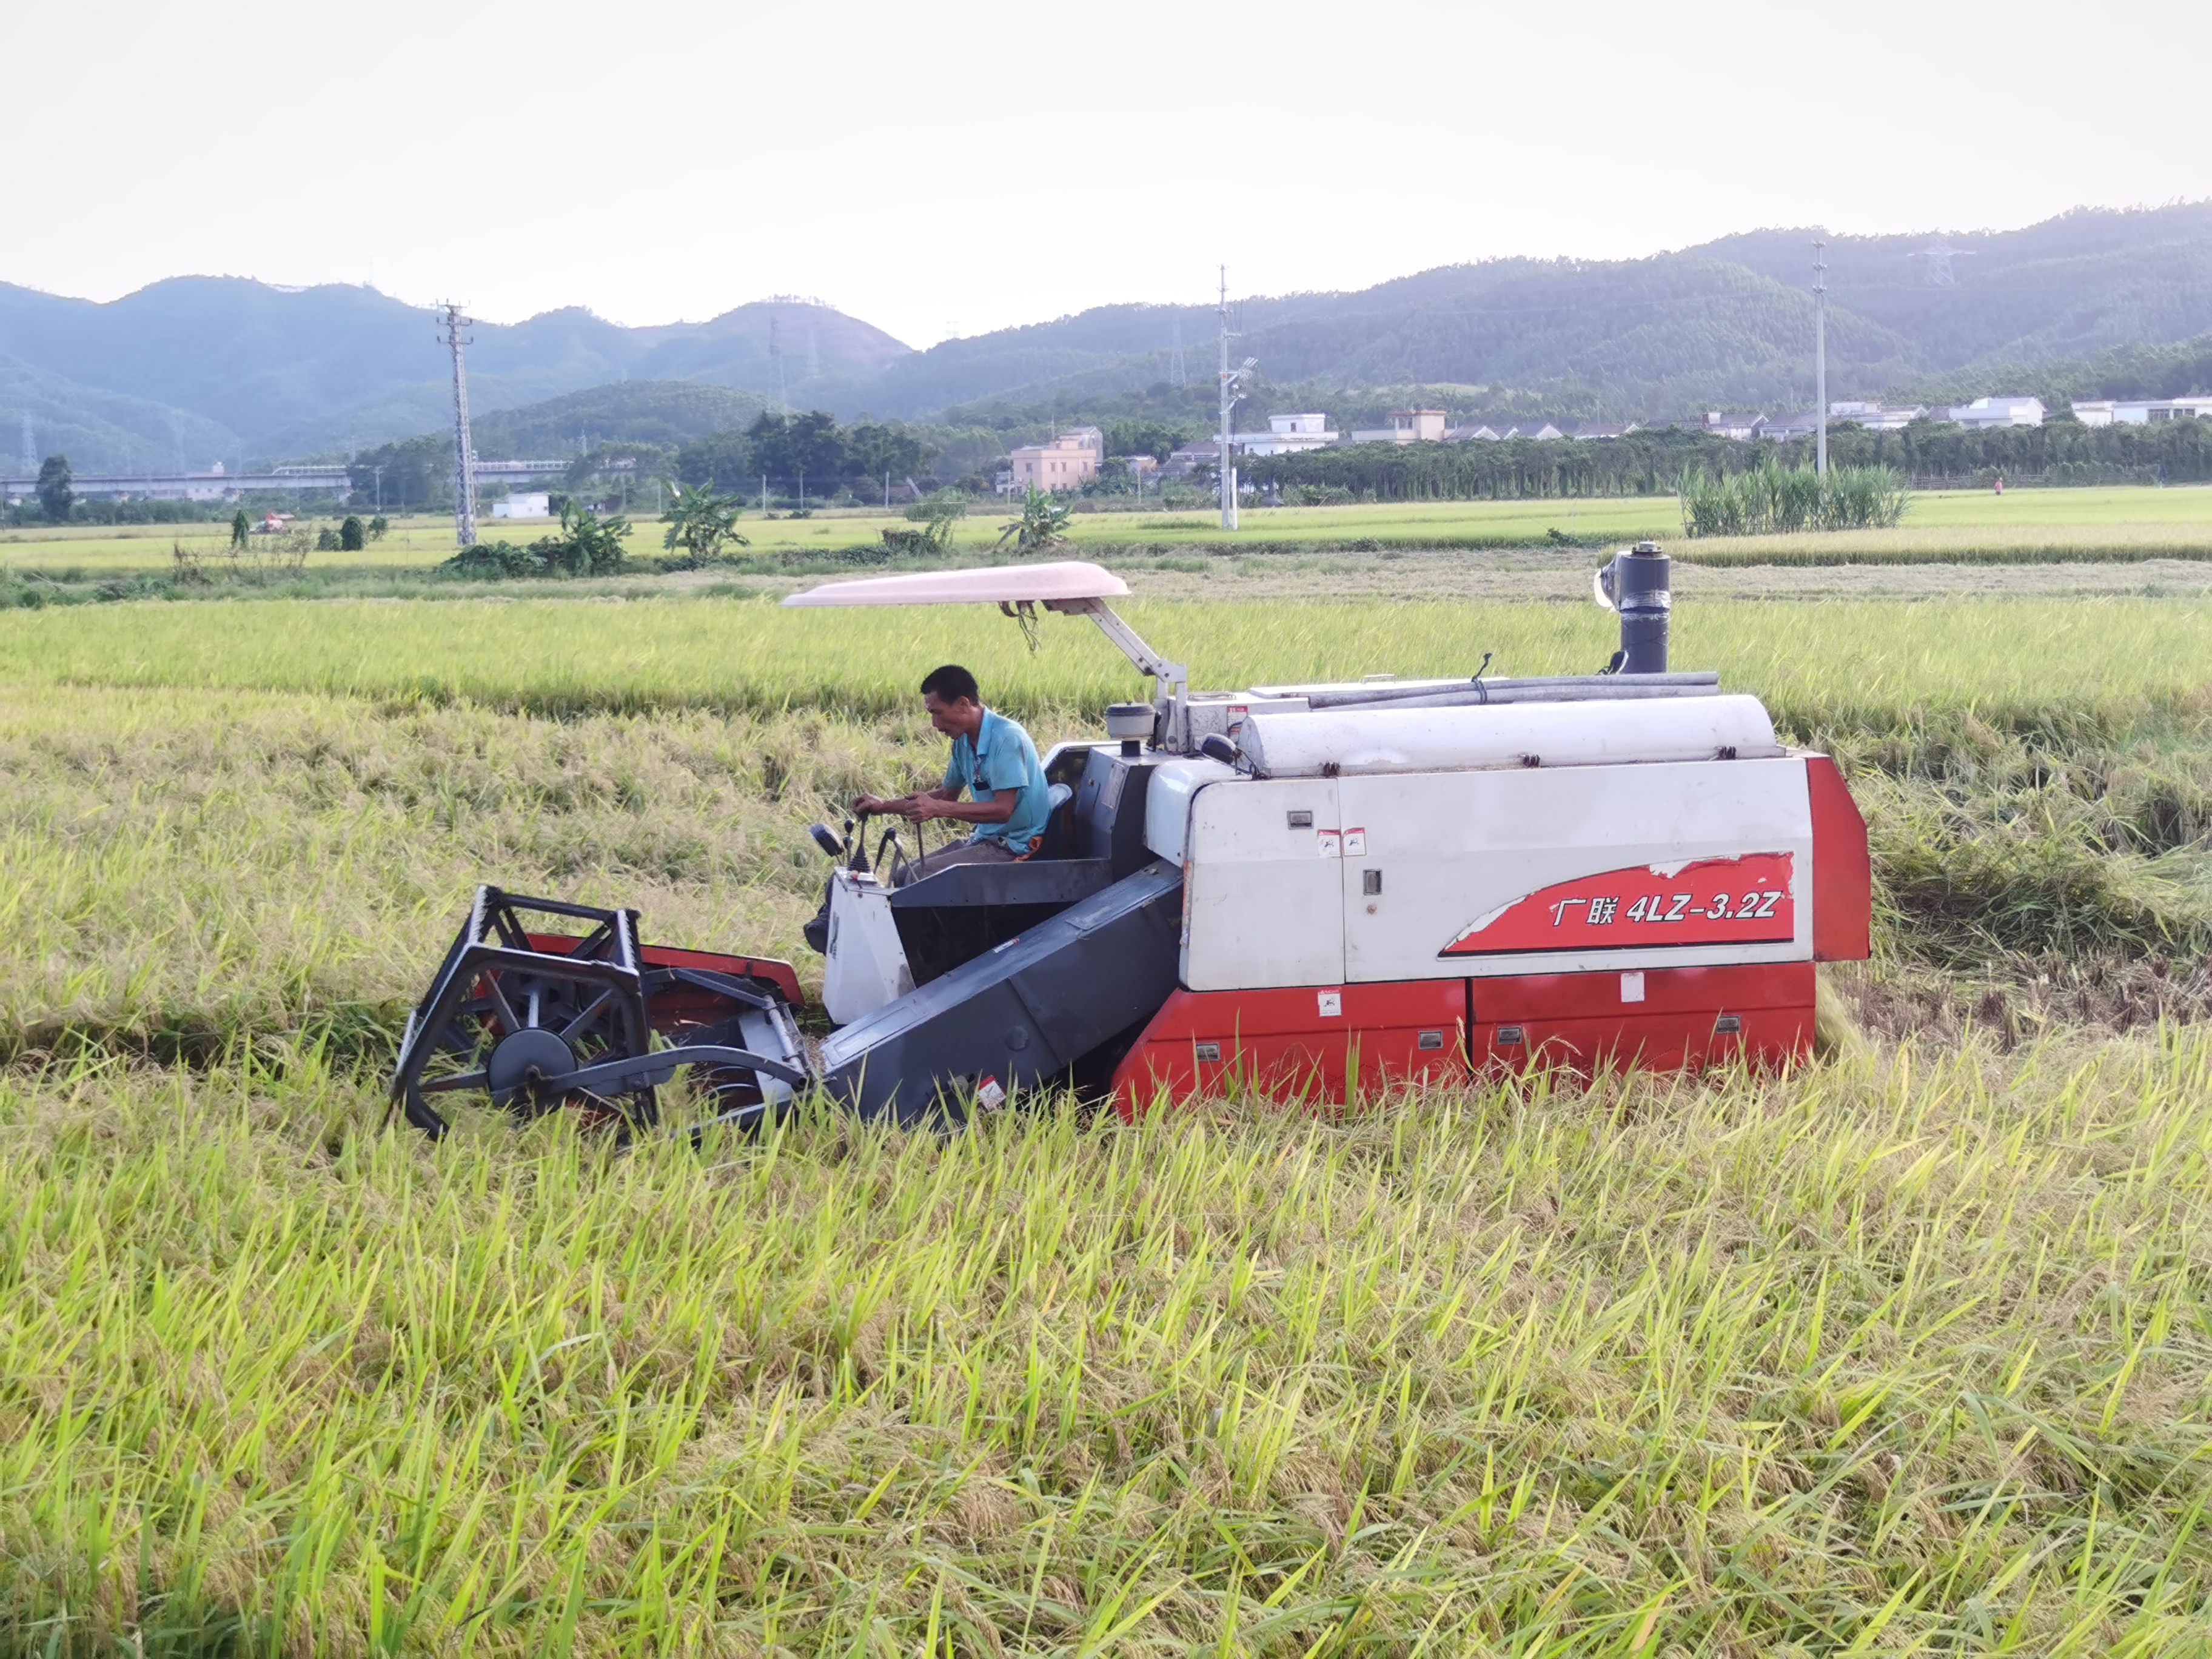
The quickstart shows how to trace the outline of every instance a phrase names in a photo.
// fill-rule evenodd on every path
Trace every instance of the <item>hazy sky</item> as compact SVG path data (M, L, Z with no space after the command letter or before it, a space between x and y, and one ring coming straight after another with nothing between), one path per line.
M2132 205L2212 197L2211 0L2078 5L1870 0L1849 7L1553 3L933 4L405 0L374 6L85 1L10 8L0 130L19 208L0 235L0 280L105 300L174 273L234 273L291 284L363 280L410 301L456 297L492 321L577 303L626 324L701 318L774 292L817 295L918 344L1121 300L1206 300L1219 261L1242 293L1353 287L1443 264L1512 253L1632 257L1755 226L1821 224L1848 232L2021 226L2076 204Z

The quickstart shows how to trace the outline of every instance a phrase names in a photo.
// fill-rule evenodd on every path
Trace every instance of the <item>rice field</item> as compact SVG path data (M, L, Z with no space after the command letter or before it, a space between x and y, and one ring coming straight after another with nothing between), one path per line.
M1843 757L1875 836L1878 961L1837 978L1869 1040L1793 1076L1514 1083L1371 1101L1325 1119L1204 1102L1123 1128L1052 1102L947 1140L807 1116L765 1144L612 1150L550 1120L523 1133L478 1116L437 1149L383 1131L380 1066L477 880L639 907L649 939L792 954L822 874L804 826L854 791L933 776L942 758L908 689L936 661L963 659L1041 740L1087 733L1135 677L1086 623L1048 617L1039 651L982 611L791 612L760 599L131 604L0 612L0 1654L1417 1654L1584 1656L2212 1653L2212 1041L2194 1020L2212 1007L2212 599L1698 604L1678 614L1677 655L1766 696L1786 728ZM1544 673L1602 661L1608 623L1588 605L1213 599L1133 603L1139 629L1218 684L1352 672Z
M1847 558L2198 557L2212 556L2212 487L2104 487L1913 493L1903 523L1892 529L1684 539L1681 510L1673 496L1382 504L1243 509L1238 532L1221 532L1215 514L1196 511L1077 514L1069 528L1073 547L1099 557L1186 550L1275 552L1300 549L1437 548L1469 551L1553 544L1558 535L1591 549L1656 537L1698 562L1836 562ZM228 540L226 525L0 530L0 572L94 580L167 571L174 541L219 554ZM853 508L825 510L805 520L749 514L740 525L754 554L784 563L832 562L850 548L878 548L884 528L910 528L902 516ZM395 517L392 534L361 554L309 556L312 571L375 576L428 570L454 550L449 516ZM999 504L979 504L957 529L955 554L969 562L992 551L1008 513ZM649 510L638 513L628 545L634 555L658 555L663 531ZM546 521L486 521L483 534L525 543L547 532Z

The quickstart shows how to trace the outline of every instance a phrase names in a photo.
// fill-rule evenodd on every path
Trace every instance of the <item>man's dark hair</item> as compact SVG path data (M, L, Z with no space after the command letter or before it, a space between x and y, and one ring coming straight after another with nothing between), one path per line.
M974 675L962 665L948 664L934 669L922 680L920 690L924 696L934 694L942 702L949 704L965 700L981 705L979 687Z

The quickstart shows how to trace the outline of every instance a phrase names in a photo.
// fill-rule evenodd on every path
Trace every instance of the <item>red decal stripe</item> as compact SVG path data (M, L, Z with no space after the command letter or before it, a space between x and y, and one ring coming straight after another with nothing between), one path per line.
M1791 883L1793 856L1785 851L1696 860L1679 866L1640 866L1574 878L1530 893L1474 921L1443 947L1441 957L1540 951L1648 949L1656 945L1785 942L1796 936Z

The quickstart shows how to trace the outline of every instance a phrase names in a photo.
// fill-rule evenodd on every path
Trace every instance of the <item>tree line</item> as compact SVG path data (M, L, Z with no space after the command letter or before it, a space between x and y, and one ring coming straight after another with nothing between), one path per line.
M860 421L842 426L828 412L816 410L793 416L765 410L747 427L717 432L678 448L673 458L673 477L684 484L740 493L766 486L782 494L810 493L823 497L845 490L926 477L939 453L936 446L900 423Z
M1293 455L1245 458L1238 463L1243 477L1288 500L1354 498L1380 501L1527 499L1674 494L1684 475L1693 471L1716 479L1731 477L1773 462L1798 466L1811 459L1813 441L1742 442L1691 429L1662 427L1609 440L1351 445ZM2138 426L2089 427L2067 417L2033 428L1972 429L1935 421L1917 422L1899 432L1875 432L1846 422L1831 425L1829 455L1836 466L1885 467L1924 485L1978 483L1996 476L2059 483L2212 482L2212 422L2185 420Z

